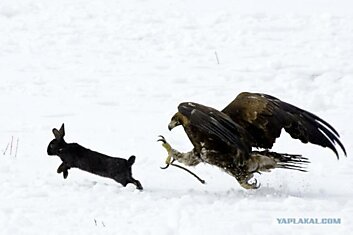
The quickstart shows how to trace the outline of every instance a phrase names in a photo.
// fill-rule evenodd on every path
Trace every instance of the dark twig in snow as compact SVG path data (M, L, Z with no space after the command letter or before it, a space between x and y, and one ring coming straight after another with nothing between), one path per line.
M13 142L13 135L11 138L10 151L10 156L12 156Z
M15 159L17 156L18 148L19 142L19 138L17 138L16 144L15 155Z
M8 149L10 143L8 143L3 153L3 155L5 155Z
M217 63L220 64L217 51L215 51L215 55L217 60Z

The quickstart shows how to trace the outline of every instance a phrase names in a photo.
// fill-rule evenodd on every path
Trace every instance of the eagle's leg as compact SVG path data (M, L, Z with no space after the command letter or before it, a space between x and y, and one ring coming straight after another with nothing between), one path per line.
M170 144L167 142L163 136L159 136L160 138L158 141L162 142L162 146L167 150L168 155L165 161L165 162L168 166L170 164L175 160L176 160L181 163L182 163L187 166L194 166L200 163L201 161L201 159L197 156L195 154L193 150L185 153L182 153L177 150L172 148Z
M162 144L162 145L166 150L168 154L167 158L166 158L165 162L167 165L171 164L173 156L172 155L172 149L171 145L167 142L163 136L158 136L161 138L157 140L163 143Z
M253 174L248 174L248 175L237 177L236 178L241 186L246 189L258 189L261 185L262 184L258 184L257 180L255 178L253 183L249 183L249 179L250 181L253 177Z

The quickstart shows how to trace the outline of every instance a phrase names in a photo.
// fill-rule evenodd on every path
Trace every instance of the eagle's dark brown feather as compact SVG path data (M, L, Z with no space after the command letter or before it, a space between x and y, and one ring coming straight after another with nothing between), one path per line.
M179 113L184 116L188 121L186 125L184 122L183 126L186 132L194 146L197 153L201 153L201 149L204 145L207 149L211 149L220 153L233 153L230 155L234 156L234 161L239 162L243 161L245 157L248 157L251 150L251 146L252 138L245 129L237 124L229 117L223 113L213 108L190 102L180 103L178 107Z
M345 148L339 139L337 131L328 123L315 115L269 95L263 94L243 92L236 97L230 104L221 111L200 104L189 102L181 103L178 107L178 111L173 117L168 126L170 130L181 124L194 147L192 151L183 154L172 148L163 138L164 146L168 152L168 156L185 164L194 166L202 162L217 166L237 179L241 186L247 189L257 189L258 184L248 182L256 172L267 172L272 169L279 168L305 171L305 164L309 163L308 159L299 155L283 153L277 153L269 151L281 133L282 128L286 130L293 138L298 139L305 143L310 143L329 148L338 156L338 151L334 145L338 144L346 156ZM266 148L264 151L253 151L252 147Z
M283 127L293 138L298 139L305 143L310 143L329 148L339 157L335 144L339 145L346 156L345 148L338 138L339 136L336 130L327 122L315 115L309 112L282 101L270 95L255 93L243 92L238 95L229 105L221 111L226 114L235 122L242 126L252 135L255 140L253 147L271 148L280 134Z

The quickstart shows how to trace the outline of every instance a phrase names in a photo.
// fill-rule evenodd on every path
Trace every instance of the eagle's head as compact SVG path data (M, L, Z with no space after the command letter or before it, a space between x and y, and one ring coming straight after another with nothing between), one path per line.
M186 117L182 114L180 112L176 112L178 113L175 113L170 122L168 125L168 129L171 130L175 127L181 125L183 125L184 126L188 121Z

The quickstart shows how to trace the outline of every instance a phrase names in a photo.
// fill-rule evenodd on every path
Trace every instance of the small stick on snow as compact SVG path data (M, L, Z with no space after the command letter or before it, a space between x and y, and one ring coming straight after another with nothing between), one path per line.
M8 149L10 143L8 143L3 153L3 155L5 155Z
M10 151L10 156L12 156L13 140L13 135L11 138Z
M15 159L17 156L18 148L19 142L19 138L17 138L16 146L15 153Z
M215 51L215 55L217 60L217 63L220 64L217 51Z

